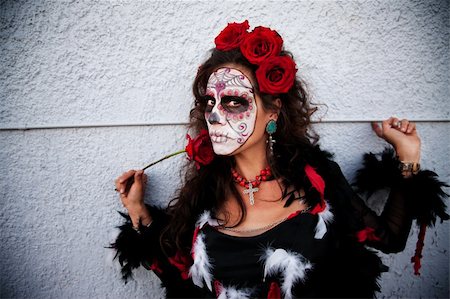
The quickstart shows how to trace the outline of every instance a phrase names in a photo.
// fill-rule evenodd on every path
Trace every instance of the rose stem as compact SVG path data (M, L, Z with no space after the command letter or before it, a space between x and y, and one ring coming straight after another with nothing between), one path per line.
M182 153L186 151L185 150L181 150L179 151L178 151L169 155L165 156L162 158L156 161L151 163L143 168L142 170L144 170L162 161L171 157Z
M164 160L174 156L182 153L186 151L185 149L178 151L169 155L167 155L160 159L149 164L142 169L143 170L144 170ZM127 183L125 188L125 192L128 192L134 182L134 176L133 176L127 180Z

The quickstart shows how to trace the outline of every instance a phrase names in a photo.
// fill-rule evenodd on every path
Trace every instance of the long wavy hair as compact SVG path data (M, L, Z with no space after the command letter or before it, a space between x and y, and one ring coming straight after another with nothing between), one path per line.
M261 96L263 107L266 111L279 111L276 133L273 135L276 140L273 157L267 152L268 161L275 178L281 179L283 188L283 198L287 193L287 187L293 187L297 191L303 188L309 200L319 200L318 194L307 194L314 191L304 174L304 167L311 149L318 143L319 136L311 130L311 115L318 109L310 101L305 82L297 77L293 85L287 93L281 94L277 97L260 92L256 80L253 80L255 93ZM171 255L180 250L188 256L191 246L193 232L198 216L207 209L213 213L219 210L229 196L233 196L237 199L240 206L240 220L237 225L245 219L246 211L243 199L232 178L231 169L235 164L233 156L215 156L212 163L197 170L193 163L189 163L184 166L185 176L183 185L179 190L177 195L169 204L167 211L172 219L161 235L161 243L166 254ZM206 101L205 96L207 82L211 74L219 67L230 63L242 66L251 71L254 79L257 66L250 63L239 50L223 51L212 49L210 56L199 68L193 84L193 92L195 99L194 106L191 110L189 128L194 136L207 127L205 116ZM280 98L282 105L280 109L275 102L276 98ZM279 55L288 55L292 57L291 52L284 51Z

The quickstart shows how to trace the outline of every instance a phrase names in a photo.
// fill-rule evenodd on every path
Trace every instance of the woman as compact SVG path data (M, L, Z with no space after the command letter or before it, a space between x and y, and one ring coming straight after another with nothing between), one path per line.
M200 66L193 87L195 105L190 114L191 131L198 133L207 128L215 157L203 165L189 165L183 187L167 209L161 210L144 204L143 197L146 177L142 170L131 170L118 177L115 183L128 214L121 214L128 220L120 227L121 232L111 247L116 249L125 279L131 275L131 270L141 265L154 271L166 289L168 297L270 298L315 297L372 297L379 290L377 279L385 267L375 253L365 248L364 244L387 252L398 252L404 249L413 218L424 226L433 224L437 216L448 219L442 199L445 195L441 188L444 184L436 180L433 172L419 171L420 141L414 123L392 117L372 126L376 134L391 144L396 151L386 150L380 162L374 155L366 155L366 168L360 171L357 184L361 191L373 191L382 186L385 176L391 190L382 214L377 216L352 189L329 153L321 150L317 144L318 137L310 133L310 118L315 109L311 107L304 84L296 78L296 67L291 54L283 49L283 41L276 31L261 26L248 33L249 26L246 22L229 24L215 39L216 47L207 61ZM125 188L130 179L134 181L130 189Z

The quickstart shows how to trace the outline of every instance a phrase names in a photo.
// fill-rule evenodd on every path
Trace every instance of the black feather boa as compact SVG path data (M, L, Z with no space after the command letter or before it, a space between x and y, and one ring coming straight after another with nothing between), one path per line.
M443 191L443 187L448 187L450 186L438 180L435 172L428 170L423 170L408 178L403 178L402 174L398 166L400 162L396 156L392 148L386 148L381 154L381 160L378 160L377 155L370 153L364 155L364 167L357 172L356 180L354 184L359 192L365 192L369 195L378 189L386 187L399 187L404 191L409 203L408 210L412 218L416 220L419 227L419 233L415 253L411 260L414 265L414 274L420 275L422 252L424 243L426 228L434 226L438 216L441 220L441 224L445 220L449 220L449 216L446 212L446 205L444 201L449 195Z
M148 269L150 269L153 260L161 254L159 243L159 233L161 229L167 222L167 217L163 211L157 208L146 205L152 216L153 222L148 228L139 223L140 234L133 227L131 219L128 214L118 211L121 216L125 218L125 222L121 225L116 227L120 229L120 231L114 243L111 243L107 248L115 249L116 253L113 259L114 261L117 257L121 267L122 278L126 284L129 278L132 278L132 270L141 266L141 265Z
M365 193L370 196L375 191L382 188L395 186L399 186L406 192L410 206L410 212L413 219L417 219L418 225L426 225L430 227L434 226L437 215L442 221L450 219L446 211L446 205L444 201L448 196L442 189L450 186L438 180L435 172L428 170L421 170L419 173L408 178L403 178L402 174L399 168L399 161L392 148L386 148L381 154L367 153L364 157L363 168L358 170L354 185L357 189L357 191ZM377 156L382 156L380 161Z

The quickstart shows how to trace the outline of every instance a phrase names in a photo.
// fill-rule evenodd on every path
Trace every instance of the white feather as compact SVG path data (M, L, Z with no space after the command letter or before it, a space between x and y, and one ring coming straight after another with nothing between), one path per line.
M282 276L282 283L281 288L286 299L292 298L292 289L295 283L299 281L303 282L306 276L306 271L312 268L312 264L304 257L300 254L280 249L273 250L272 248L268 248L263 258L265 259L264 266L264 279L268 276L272 276L278 273Z
M226 290L223 289L225 288L222 288L220 293L218 297L216 298L219 299L227 299L226 294L227 296Z
M320 212L318 215L318 221L315 230L315 234L314 238L317 239L322 239L325 234L327 231L326 225L323 219L320 215Z
M244 299L251 298L251 294L253 290L248 288L243 289L239 289L239 290L234 287L223 287L222 285L218 299Z
M327 224L331 223L333 220L334 215L332 214L330 210L330 206L328 202L326 202L326 206L323 212L318 213L318 222L315 229L315 239L322 239L325 234L327 231Z
M208 257L204 241L204 237L203 233L199 233L196 239L195 243L193 247L194 259L193 265L190 268L189 272L189 276L191 277L194 284L200 287L203 287L203 282L205 282L209 290L212 291L212 283L213 279L211 271L212 269L210 258Z
M199 217L199 218L196 223L196 226L203 228L203 226L207 223L212 226L218 226L218 222L217 220L212 218L211 215L210 211L205 210Z

